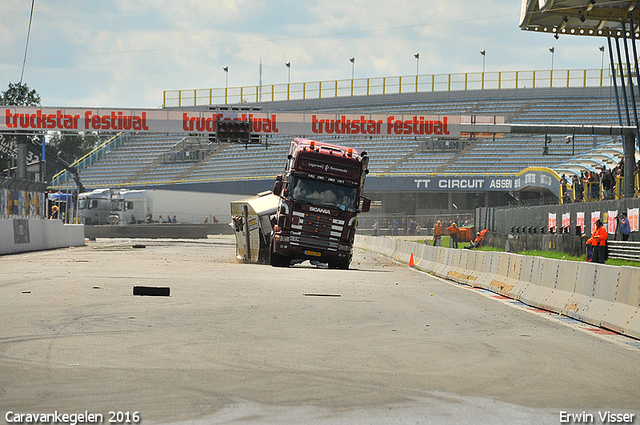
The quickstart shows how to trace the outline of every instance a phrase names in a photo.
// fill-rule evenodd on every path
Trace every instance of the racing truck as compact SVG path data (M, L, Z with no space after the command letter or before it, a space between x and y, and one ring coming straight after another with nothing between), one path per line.
M297 138L292 141L284 174L276 177L273 193L280 198L274 219L273 234L269 251L269 262L273 267L287 267L295 260L309 260L313 263L325 263L331 269L348 269L351 261L358 213L369 211L371 201L361 196L368 168L368 157L366 152L351 148L318 141Z

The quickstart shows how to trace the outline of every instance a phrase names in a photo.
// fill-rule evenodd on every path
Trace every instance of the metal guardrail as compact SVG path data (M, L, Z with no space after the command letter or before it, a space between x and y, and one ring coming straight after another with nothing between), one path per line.
M464 90L511 89L545 87L604 87L610 84L610 71L606 69L571 69L557 70L538 70L429 74L333 80L309 82L272 84L257 86L172 90L164 90L162 107L172 107L271 101L328 98L364 95Z
M608 250L610 259L618 259L634 261L640 261L640 242L618 241L608 241Z

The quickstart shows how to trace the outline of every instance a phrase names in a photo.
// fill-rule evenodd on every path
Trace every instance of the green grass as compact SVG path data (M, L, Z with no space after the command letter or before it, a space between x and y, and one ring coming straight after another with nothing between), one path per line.
M443 236L441 241L442 243L442 247L449 247L450 237L448 236ZM459 240L458 245L458 249L461 249L469 245L469 241L460 242ZM433 241L431 236L428 236L428 241L430 245L433 245ZM414 242L424 244L424 240L417 240Z
M524 255L537 256L545 258L573 261L586 261L586 255L582 255L581 257L576 257L565 253L552 251L522 251L517 254ZM616 259L610 259L606 261L606 265L640 267L640 262ZM476 250L491 252L504 252L504 249L497 248L488 246L484 246ZM449 247L449 236L442 236L442 247ZM462 249L470 244L468 241L463 242L459 242L459 246L458 249ZM424 240L417 240L416 243L424 244ZM432 240L428 241L432 244Z
M586 254L579 257L569 255L565 253L553 251L539 251L533 250L531 251L526 251L518 252L518 254L523 255L537 256L545 258L573 261L586 261ZM610 259L606 261L606 265L640 267L640 262L616 259ZM492 247L483 247L479 250L486 251L499 251L503 252L505 250Z

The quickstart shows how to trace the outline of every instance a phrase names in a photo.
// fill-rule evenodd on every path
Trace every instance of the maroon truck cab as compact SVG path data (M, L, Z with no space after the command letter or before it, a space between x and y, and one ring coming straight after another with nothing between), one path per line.
M366 152L342 146L303 139L294 139L291 146L284 175L278 175L274 188L274 194L280 197L270 250L270 265L284 267L289 266L292 260L312 260L328 264L329 268L347 269L352 259L353 242L357 225L357 213L369 211L370 200L361 196L368 165L368 158Z

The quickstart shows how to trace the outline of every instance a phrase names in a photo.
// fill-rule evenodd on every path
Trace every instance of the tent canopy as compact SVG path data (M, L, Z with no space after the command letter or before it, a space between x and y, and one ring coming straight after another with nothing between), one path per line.
M640 17L640 0L624 1L580 0L522 0L520 26L522 30L562 35L577 35L607 37L622 37L622 22L626 27L626 36L631 37L629 19L636 21L635 34L638 35L637 21Z

